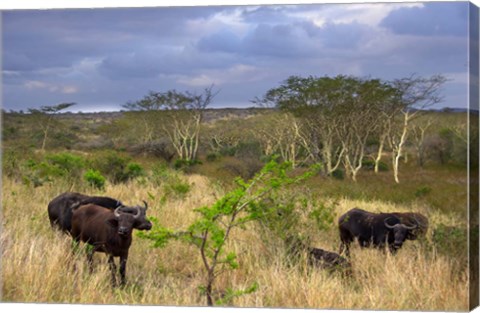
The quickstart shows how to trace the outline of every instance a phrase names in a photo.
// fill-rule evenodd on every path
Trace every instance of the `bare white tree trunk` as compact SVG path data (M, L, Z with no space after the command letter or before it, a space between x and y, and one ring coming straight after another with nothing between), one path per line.
M392 162L394 178L395 182L398 183L400 182L398 177L399 169L399 161L403 154L404 146L406 142L408 131L408 127L410 119L414 116L414 114L410 114L409 110L404 112L402 112L404 116L402 129L401 130L401 134L399 138L395 138L395 134L391 134L390 139L390 143L392 150Z
M380 140L379 145L377 152L377 155L375 159L374 172L375 173L377 174L379 171L379 166L382 156L384 148L386 138L386 134L385 133L381 136Z
M279 116L275 116L270 122L264 125L265 128L255 132L255 135L259 140L266 155L270 155L277 152L283 160L291 163L294 168L298 166L301 163L306 161L308 157L301 159L301 147L307 146L307 141L301 129L297 119L290 114L286 113Z
M432 124L433 123L432 119L428 119L426 122L422 123L416 123L419 125L414 125L412 128L411 132L415 149L417 156L417 162L420 167L423 167L424 163L424 148L425 134L428 129Z

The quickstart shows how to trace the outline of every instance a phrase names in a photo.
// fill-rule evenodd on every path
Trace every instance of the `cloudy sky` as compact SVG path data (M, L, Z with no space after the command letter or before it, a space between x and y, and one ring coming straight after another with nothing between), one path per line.
M200 92L213 83L220 92L211 107L252 107L250 100L276 86L291 75L335 76L339 74L378 78L389 80L416 74L427 77L439 73L450 79L443 91L445 99L438 107L467 107L468 55L468 2L418 2L382 3L219 6L33 10L6 10L2 11L3 108L17 110L66 102L76 102L75 110L86 111L120 110L122 105L129 101L140 99L150 91L185 90Z

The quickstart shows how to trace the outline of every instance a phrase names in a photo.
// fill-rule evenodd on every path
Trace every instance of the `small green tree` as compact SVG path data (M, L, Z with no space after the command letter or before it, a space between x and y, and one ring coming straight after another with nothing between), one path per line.
M297 177L289 177L286 172L291 168L291 164L287 163L280 164L275 161L271 161L248 182L240 178L235 181L237 186L234 190L228 193L212 205L194 209L201 216L184 231L175 231L164 228L155 221L153 229L149 232L140 236L154 241L154 246L163 246L171 238L179 239L198 248L206 275L204 285L199 287L205 294L208 306L213 306L214 302L213 295L213 288L216 278L226 270L238 268L237 255L232 251L226 251L225 247L231 238L232 231L264 216L270 214L269 209L262 205L263 200L286 186L294 184L306 179L313 174L313 170ZM228 294L237 296L249 292L253 292L257 288L255 283L252 287L240 292L229 290ZM215 303L223 303L225 299L218 299Z

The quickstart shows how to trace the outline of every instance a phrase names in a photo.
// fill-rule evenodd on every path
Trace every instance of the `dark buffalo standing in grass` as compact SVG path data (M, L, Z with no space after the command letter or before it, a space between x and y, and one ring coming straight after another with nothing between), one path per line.
M140 222L135 229L143 230L147 230L151 229L152 225L146 218L146 213L141 206L133 208L123 205L121 201L109 197L95 196L90 196L74 192L65 192L54 198L48 205L48 213L50 221L52 227L56 227L70 234L72 226L72 215L74 209L82 205L89 204L93 204L112 210L112 211L120 207L122 211L129 213L136 212L138 208L142 210L140 217L138 218Z
M71 221L72 223L71 234L75 242L81 241L89 244L93 247L88 251L87 258L90 268L92 270L93 254L96 252L102 252L108 254L108 261L112 275L112 285L116 286L116 267L114 257L120 257L120 269L121 285L126 284L126 265L128 257L129 248L132 242L132 234L133 228L138 228L142 222L141 219L142 211L140 207L136 207L137 212L133 214L124 212L119 208L111 210L101 206L93 204L88 204L77 207L73 212ZM148 208L145 202L144 212Z
M395 253L403 244L407 240L415 240L421 234L425 233L428 227L428 219L424 216L418 213L373 213L358 208L354 208L342 215L339 219L339 227L341 243L340 250L340 254L345 253L349 257L349 245L356 239L361 247L372 247L383 249L387 245L391 253Z

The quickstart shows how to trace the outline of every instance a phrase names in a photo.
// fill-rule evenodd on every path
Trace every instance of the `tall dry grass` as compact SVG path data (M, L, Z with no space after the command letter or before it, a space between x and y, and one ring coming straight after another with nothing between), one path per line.
M203 283L203 267L197 250L180 242L171 242L163 249L151 248L151 242L134 237L127 266L127 284L126 288L112 289L105 255L95 254L95 271L89 274L82 251L73 254L70 238L50 228L46 209L49 201L69 187L60 185L54 185L31 188L4 177L2 189L3 220L0 240L2 249L2 301L15 302L145 304L203 306L206 301L197 288ZM395 257L376 250L352 248L353 277L349 279L322 270L309 268L304 259L294 265L286 263L281 245L275 247L275 241L267 242L253 226L236 230L228 247L237 253L240 268L220 275L214 287L220 293L228 288L245 289L256 281L260 288L254 293L235 298L229 305L247 307L319 308L356 309L435 310L446 311L468 310L468 282L465 255L458 259L438 254L431 245L408 241ZM175 229L184 228L195 219L194 208L213 203L223 192L212 186L206 178L198 175L186 176L192 187L186 197L171 197L163 201L160 189L151 183L108 186L104 194L118 198L127 203L134 204L146 199L150 204L149 214L159 219L163 226ZM336 217L355 206L374 211L408 211L412 209L384 202L365 202L342 199L337 202L334 213ZM310 228L315 246L330 250L337 250L339 242L335 227L328 231L321 232ZM433 224L440 222L452 224L461 223L428 208L419 207L415 209L428 215Z

